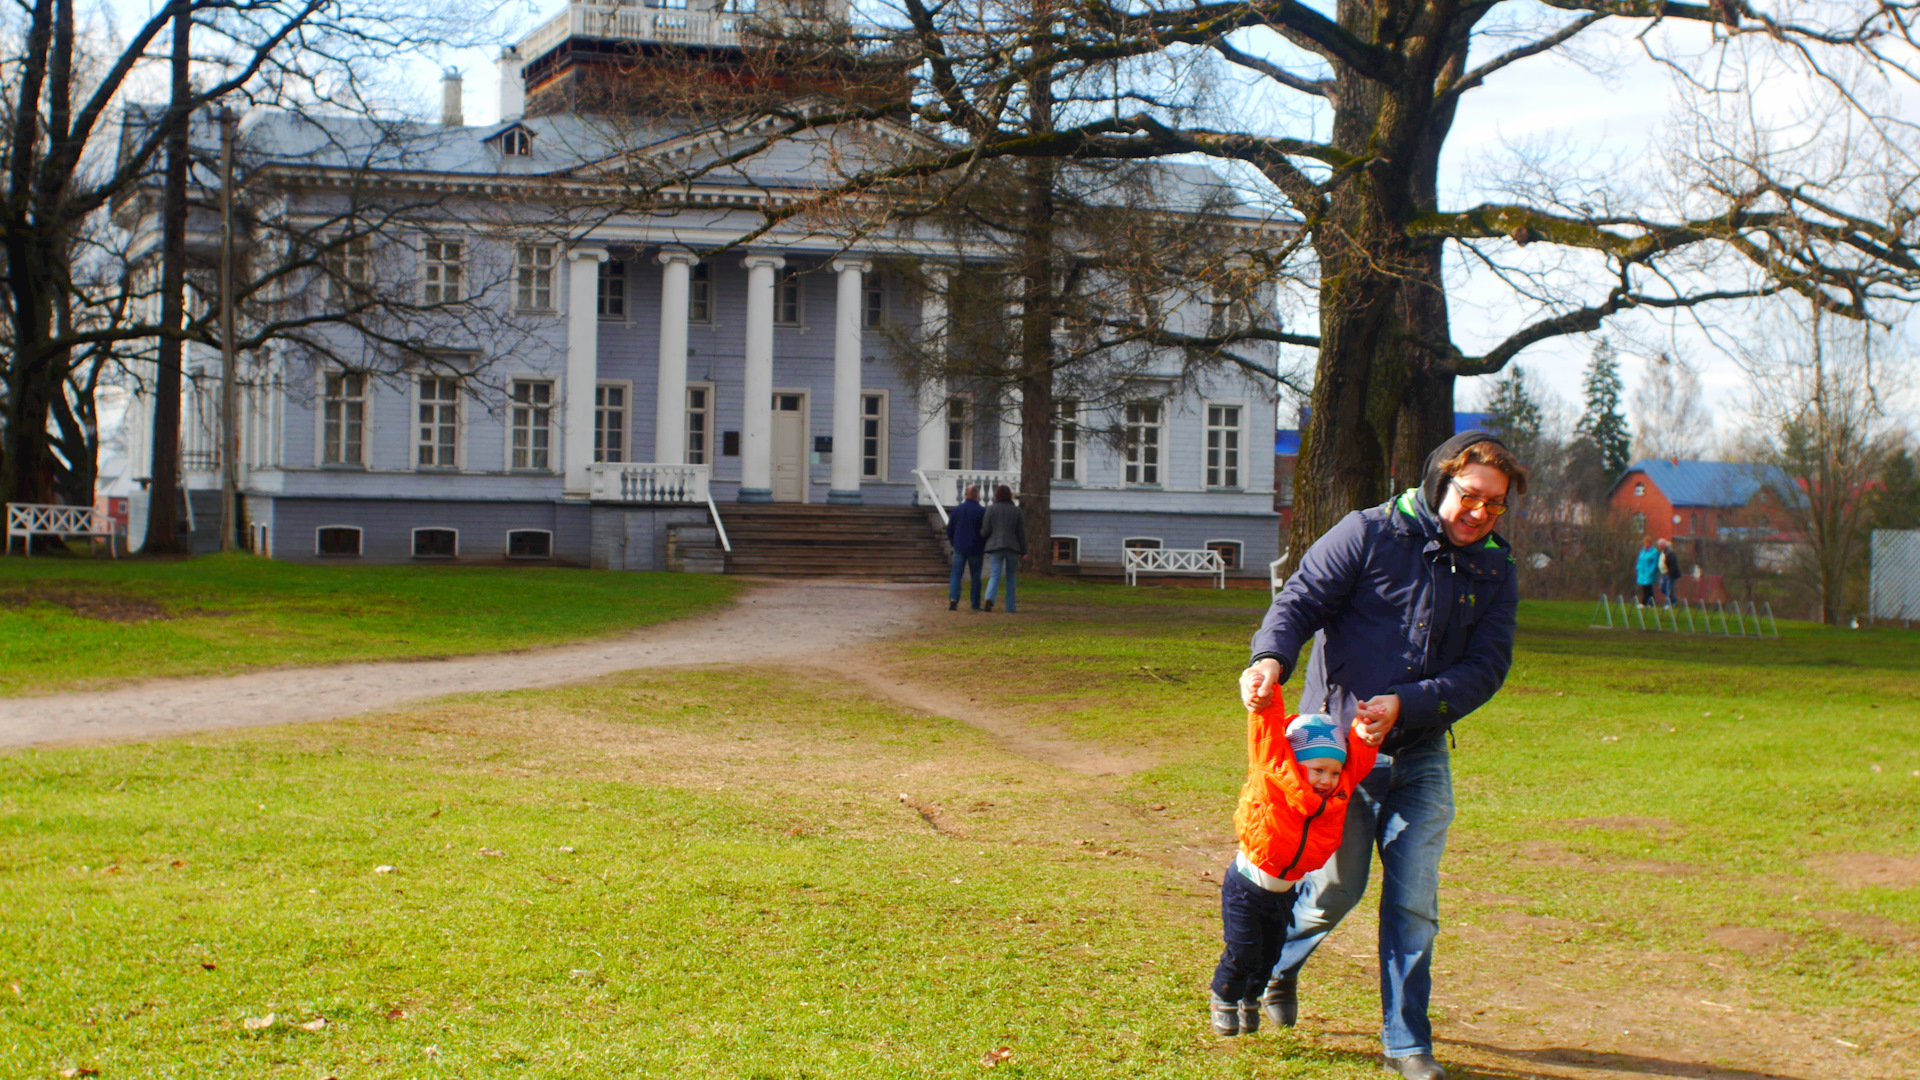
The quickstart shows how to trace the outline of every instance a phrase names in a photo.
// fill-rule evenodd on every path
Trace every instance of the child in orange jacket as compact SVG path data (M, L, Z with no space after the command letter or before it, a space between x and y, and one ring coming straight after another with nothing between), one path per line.
M1222 879L1221 896L1225 948L1211 983L1211 1024L1218 1034L1229 1036L1257 1031L1261 1019L1260 999L1285 942L1294 902L1293 887L1304 875L1322 866L1340 846L1350 796L1375 765L1379 737L1369 738L1358 718L1348 730L1323 713L1287 717L1279 694L1265 711L1248 710L1249 770L1235 817L1240 851Z

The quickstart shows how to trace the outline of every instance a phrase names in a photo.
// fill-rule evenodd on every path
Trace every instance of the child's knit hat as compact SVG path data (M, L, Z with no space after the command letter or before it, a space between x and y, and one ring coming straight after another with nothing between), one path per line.
M1342 733L1331 716L1316 713L1299 715L1287 726L1287 737L1296 760L1301 761L1317 758L1328 758L1342 763L1346 762L1347 752Z

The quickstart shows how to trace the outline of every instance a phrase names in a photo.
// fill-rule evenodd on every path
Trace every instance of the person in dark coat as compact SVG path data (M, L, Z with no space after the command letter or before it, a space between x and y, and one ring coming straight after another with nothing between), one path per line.
M1023 517L1017 505L1013 504L1011 489L1006 485L997 485L993 505L986 511L982 527L982 544L989 562L989 578L986 594L985 610L991 613L997 595L1004 585L1005 613L1016 613L1016 578L1018 566L1028 551Z
M1658 571L1660 592L1665 597L1667 606L1672 607L1675 602L1675 586L1681 574L1679 560L1673 551L1670 539L1662 538L1657 541L1659 553Z
M971 610L981 611L981 579L983 554L981 526L985 511L979 501L978 485L969 485L965 488L963 500L948 515L947 536L953 551L949 596L949 611L956 610L960 599L963 570L971 574Z
M1511 547L1493 529L1513 496L1525 493L1527 471L1507 447L1483 431L1450 438L1428 458L1424 482L1380 506L1351 513L1315 542L1274 601L1252 644L1252 660L1240 680L1248 708L1267 708L1310 638L1314 645L1297 707L1349 723L1358 717L1370 734L1383 736L1378 761L1349 803L1341 848L1296 891L1290 931L1262 1004L1270 1021L1283 1026L1295 1023L1299 972L1315 948L1363 896L1374 847L1383 865L1379 918L1382 1045L1387 1070L1418 1080L1444 1080L1445 1070L1434 1060L1429 1010L1433 943L1438 929L1439 866L1454 809L1448 745L1452 725L1487 702L1502 685L1511 664L1518 587Z

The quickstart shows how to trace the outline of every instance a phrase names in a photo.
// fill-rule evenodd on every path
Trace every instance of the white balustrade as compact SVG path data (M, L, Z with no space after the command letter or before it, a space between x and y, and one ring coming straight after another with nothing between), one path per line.
M728 46L740 44L740 14L725 12L657 9L625 5L574 4L529 34L518 46L519 54L531 62L572 36L606 40L670 42L684 44Z
M635 463L595 464L590 467L590 496L594 501L666 503L703 503L709 501L710 465Z
M995 488L1000 485L1009 486L1017 503L1020 492L1018 473L1013 471L931 469L914 471L924 490L937 506L941 507L944 521L946 507L961 502L967 485L977 485L980 489L980 498L983 505L992 502Z

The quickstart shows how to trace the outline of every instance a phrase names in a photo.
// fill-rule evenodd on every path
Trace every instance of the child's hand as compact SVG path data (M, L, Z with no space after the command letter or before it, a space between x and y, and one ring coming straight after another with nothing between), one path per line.
M1278 661L1268 657L1255 662L1242 672L1240 687L1244 705L1249 709L1264 710L1273 704L1276 690L1279 684L1280 666Z
M1353 736L1370 746L1377 747L1383 743L1385 736L1384 732L1376 734L1357 716L1352 723Z

